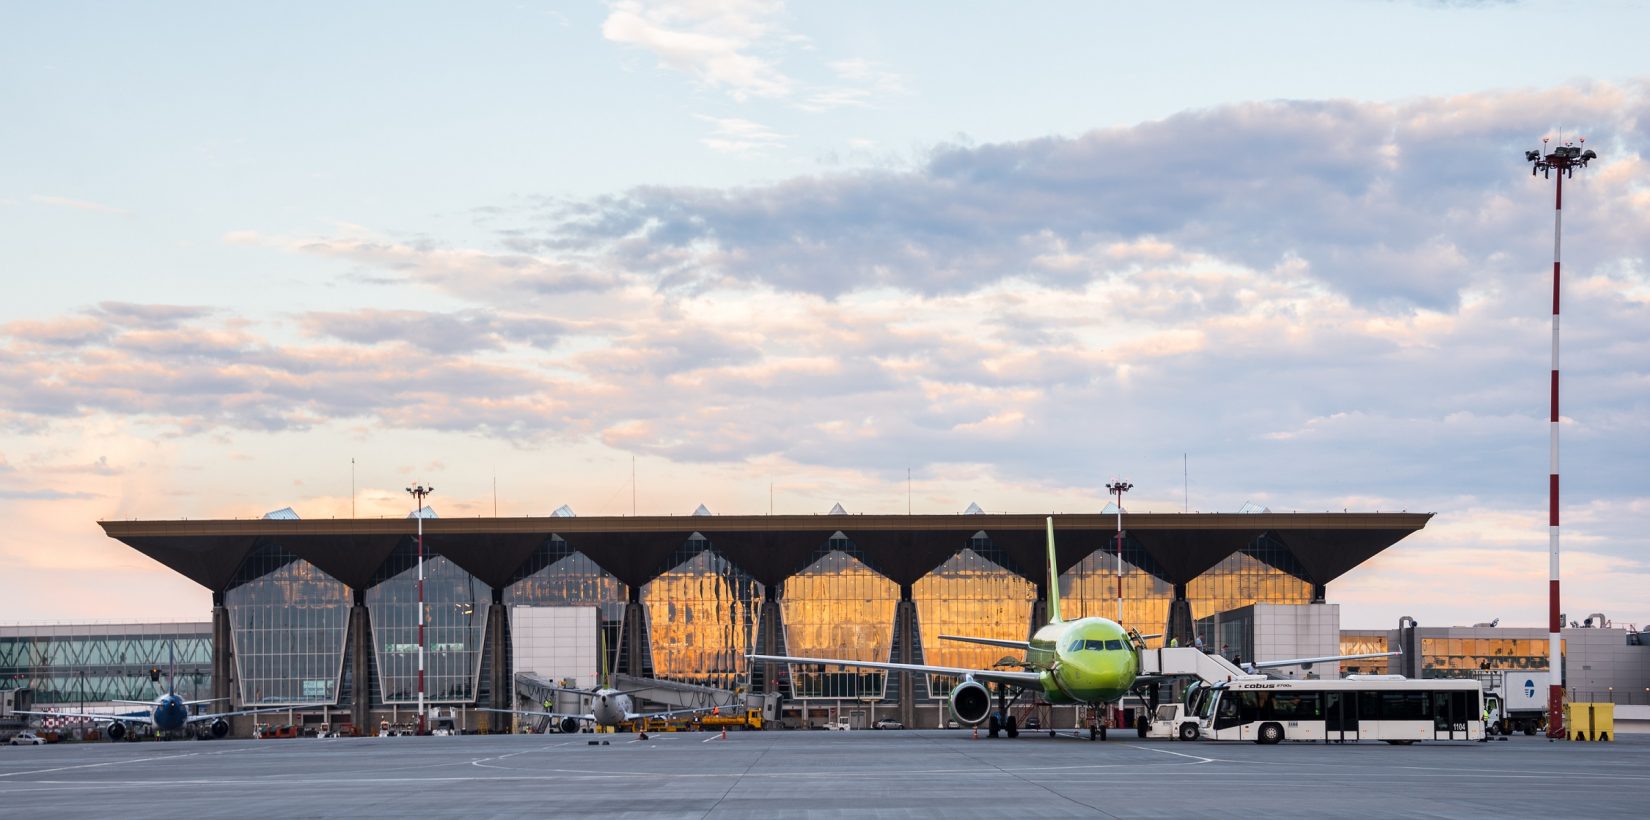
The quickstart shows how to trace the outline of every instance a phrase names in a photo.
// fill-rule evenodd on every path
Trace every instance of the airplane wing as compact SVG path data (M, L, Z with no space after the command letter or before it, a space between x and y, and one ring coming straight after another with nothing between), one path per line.
M477 708L471 711L481 711L542 717L558 719L569 718L594 721L596 717L591 713L567 713L533 710L490 708Z
M940 639L1024 650L1029 650L1030 646L1029 641L1019 641L1003 639L947 635L941 634Z
M82 713L56 711L52 712L40 711L26 711L16 710L11 714L47 717L72 718L114 722L119 721L125 723L153 723L152 717L149 713L136 714Z
M1035 687L1041 685L1041 673L1037 672L984 669L976 669L910 664L783 656L753 655L746 656L753 661L776 662L794 664L815 664L935 674L966 676L979 681L1004 684L1020 687Z
M1310 666L1316 663L1327 663L1341 661L1395 656L1403 653L1395 651L1370 653L1276 660L1248 663L1244 664L1244 668L1255 669L1261 669L1291 666Z
M721 707L692 707L665 711L651 712L629 712L625 715L627 720L636 720L654 718L666 718L683 715L708 713Z
M294 707L269 707L257 709L244 710L187 716L184 725L211 720L245 715L277 713L287 713L303 707L292 706Z

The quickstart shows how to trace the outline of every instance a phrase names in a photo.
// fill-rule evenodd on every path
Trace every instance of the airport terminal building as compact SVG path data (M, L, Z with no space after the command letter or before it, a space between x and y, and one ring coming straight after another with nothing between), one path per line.
M911 725L934 725L948 683L917 676L748 663L750 652L974 667L991 666L1005 653L1001 648L942 641L941 633L1023 640L1045 619L1045 516L1018 514L436 518L425 512L423 544L427 700L439 707L510 706L513 607L594 606L605 665L621 674L767 694L808 705L868 704ZM106 533L211 590L211 696L232 698L236 706L287 706L311 720L364 725L408 713L417 700L419 543L412 519L266 519L101 521ZM1195 621L1253 604L1321 604L1330 582L1425 525L1430 513L1123 514L1123 625L1190 641ZM1118 616L1116 517L1109 514L1055 515L1059 583L1067 616ZM467 727L485 730L502 724L475 714Z

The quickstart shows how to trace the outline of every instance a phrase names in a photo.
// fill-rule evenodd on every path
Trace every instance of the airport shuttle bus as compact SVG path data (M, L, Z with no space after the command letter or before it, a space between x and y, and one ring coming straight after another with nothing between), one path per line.
M1207 740L1248 740L1264 744L1290 740L1340 742L1370 739L1403 745L1424 740L1483 740L1484 734L1482 688L1476 680L1448 679L1407 679L1396 676L1353 676L1338 680L1305 680L1241 679L1215 684L1199 697L1200 738Z

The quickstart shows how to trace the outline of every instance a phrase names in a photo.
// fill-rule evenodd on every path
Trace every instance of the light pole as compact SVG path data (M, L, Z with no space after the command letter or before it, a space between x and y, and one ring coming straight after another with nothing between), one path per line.
M1579 146L1566 144L1547 151L1547 141L1544 137L1542 151L1525 151L1525 159L1532 164L1532 175L1539 172L1546 178L1556 178L1553 272L1550 395L1549 548L1549 652L1550 680L1548 700L1548 738L1565 737L1562 712L1563 672L1561 647L1559 535L1559 434L1560 270L1562 215L1562 186L1565 179L1597 157L1595 152Z
M434 488L417 484L405 490L417 499L418 507L415 517L417 521L418 579L417 586L418 608L418 667L417 671L418 703L418 734L422 735L426 728L425 654L426 650L425 624L426 620L424 593L424 545L422 531L426 496L434 492Z
M1116 496L1116 579L1118 610L1118 624L1122 626L1124 619L1122 554L1123 548L1124 534L1122 524L1122 516L1123 512L1122 501L1123 494L1133 488L1132 484L1121 481L1106 484L1107 490Z

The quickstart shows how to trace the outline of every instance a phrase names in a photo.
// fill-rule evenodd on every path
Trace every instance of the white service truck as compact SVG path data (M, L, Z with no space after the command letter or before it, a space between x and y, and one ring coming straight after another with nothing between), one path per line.
M1550 677L1547 671L1494 670L1477 673L1485 691L1485 702L1489 715L1489 733L1510 735L1520 732L1526 735L1536 735L1545 725L1546 700Z

